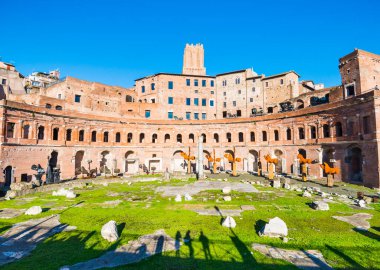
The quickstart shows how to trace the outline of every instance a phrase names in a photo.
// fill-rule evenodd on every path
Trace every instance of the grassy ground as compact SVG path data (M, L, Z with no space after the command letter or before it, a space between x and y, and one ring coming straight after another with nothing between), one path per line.
M308 205L312 199L302 197L296 191L276 190L271 188L255 187L262 192L255 194L232 192L232 202L215 202L223 196L220 191L206 191L194 196L194 201L176 203L173 199L163 198L153 190L160 185L183 185L190 182L173 180L169 183L156 182L138 182L129 186L125 184L110 184L106 187L101 185L74 190L80 196L71 200L61 197L54 197L49 193L34 194L13 200L0 202L0 208L27 208L34 205L39 205L47 210L35 218L60 213L60 221L77 227L76 231L59 233L39 244L30 256L2 267L2 269L57 269L61 266L73 264L99 256L103 253L142 235L152 233L156 230L163 229L174 238L178 232L184 237L188 229L192 238L191 245L182 245L179 254L168 252L148 259L134 265L124 266L118 269L298 269L284 261L270 259L251 249L251 243L261 243L289 249L317 249L321 251L328 263L336 269L380 269L380 204L373 204L374 210L355 210L342 203L330 203L330 211L314 211ZM256 210L243 212L241 217L234 217L238 225L233 231L220 226L221 216L201 216L189 210L189 203L211 208L217 206L222 209L237 209L242 205L254 205ZM259 237L256 232L266 221L277 216L284 220L289 228L289 243L284 243L279 239ZM351 215L359 212L372 213L373 217L370 221L372 228L367 232L354 231L352 226L344 222L333 219L332 215ZM116 220L122 235L117 243L111 244L101 238L100 229L108 220ZM6 231L12 224L31 218L23 215L9 220L0 220L0 232ZM119 199L124 201L114 208L104 208L103 202ZM206 241L199 238L202 231L209 241L210 255L206 257L203 247ZM70 207L64 210L52 210L63 206ZM209 198L205 203L204 198Z

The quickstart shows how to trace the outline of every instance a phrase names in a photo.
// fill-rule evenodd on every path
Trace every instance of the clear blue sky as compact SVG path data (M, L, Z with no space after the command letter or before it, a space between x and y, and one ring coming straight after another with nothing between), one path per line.
M203 43L205 48L205 64L209 75L246 68L253 67L256 72L268 75L294 70L300 74L302 80L311 79L317 82L323 82L328 86L339 84L338 59L357 47L380 55L380 0L343 1L339 0L235 1L208 1L204 0L176 1L98 0L32 1L6 0L1 3L1 24L0 55L3 61L13 61L20 72L27 75L33 71L46 71L59 68L63 76L69 75L87 80L122 86L132 86L136 78L159 72L181 73L183 49L186 43Z

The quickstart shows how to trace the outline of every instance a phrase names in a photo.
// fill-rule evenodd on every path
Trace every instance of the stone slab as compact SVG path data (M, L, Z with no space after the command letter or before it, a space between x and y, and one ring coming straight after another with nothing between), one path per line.
M374 216L372 214L364 213L358 213L351 216L333 216L335 219L346 222L354 226L355 228L363 230L368 230L370 227L370 223L366 220L368 219L370 219Z
M49 237L64 230L67 226L59 222L59 214L39 219L33 219L16 224L2 235L0 237L0 266L22 258L30 254L31 251L35 249L37 244L43 241Z
M327 264L321 252L317 250L307 250L303 251L299 250L291 250L283 249L261 244L255 244L255 242L252 246L253 249L272 259L281 259L289 262L293 264L297 267L304 270L314 270L318 269L327 270L332 270L333 268Z
M142 236L136 240L131 241L127 244L119 247L115 250L107 252L100 257L83 262L70 266L66 266L59 268L62 270L80 270L84 269L89 270L95 269L116 267L129 264L135 263L154 255L159 254L163 252L176 250L180 248L176 245L175 240L166 234L164 230L159 230L152 234Z
M24 213L26 209L17 209L5 208L0 210L0 219L9 219L17 217L23 214L25 214Z

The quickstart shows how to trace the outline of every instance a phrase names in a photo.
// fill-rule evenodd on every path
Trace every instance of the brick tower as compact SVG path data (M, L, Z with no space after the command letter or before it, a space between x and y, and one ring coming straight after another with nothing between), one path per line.
M182 72L183 74L196 75L206 75L206 70L204 66L204 49L202 44L195 44L197 45L190 44L186 44L186 46L184 52L183 70Z

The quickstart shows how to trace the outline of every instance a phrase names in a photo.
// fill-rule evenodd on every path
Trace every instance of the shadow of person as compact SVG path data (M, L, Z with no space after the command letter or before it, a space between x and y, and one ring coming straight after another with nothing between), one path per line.
M154 254L162 254L163 249L164 245L164 240L165 240L163 235L160 235L158 239L157 238L156 246Z
M255 230L258 235L260 235L260 232L263 230L264 226L268 223L266 222L265 221L260 219L261 220L258 220L255 224Z
M212 260L212 256L210 251L209 240L204 234L202 230L200 233L199 241L202 243L203 250L205 255L205 259L208 260Z
M189 229L186 233L185 237L184 238L184 244L189 247L189 256L190 258L194 258L194 249L192 245L192 239L190 233L191 233Z
M177 231L176 234L175 239L175 243L176 257L180 257L180 251L181 241L182 237L180 231Z
M244 264L254 264L256 261L253 256L251 252L247 247L244 242L242 242L232 229L231 227L230 230L232 234L230 237L234 245L238 251L242 258Z

